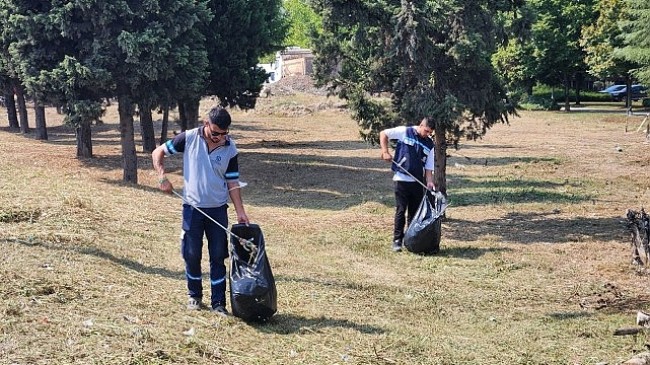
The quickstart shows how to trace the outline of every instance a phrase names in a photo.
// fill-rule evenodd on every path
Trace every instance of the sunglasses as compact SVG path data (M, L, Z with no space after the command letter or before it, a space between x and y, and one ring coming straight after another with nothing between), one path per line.
M210 133L212 137L224 136L229 134L229 131L221 132L215 132L211 130L210 129Z

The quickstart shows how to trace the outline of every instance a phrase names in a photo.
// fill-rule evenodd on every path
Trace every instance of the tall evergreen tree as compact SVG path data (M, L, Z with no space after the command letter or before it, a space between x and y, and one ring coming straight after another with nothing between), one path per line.
M18 129L19 125L14 95L12 83L10 78L7 73L3 73L2 69L1 62L2 57L0 55L0 95L4 97L5 102L5 106L7 110L7 116L9 128L14 129Z
M6 0L0 7L7 10L9 14L3 26L7 32L14 35L8 49L11 63L17 77L25 87L26 93L33 99L36 119L36 139L47 139L47 132L44 108L44 104L58 99L55 94L41 86L38 81L39 71L43 69L49 69L56 61L62 57L61 36L54 32L50 32L49 12L51 8L47 1L24 1Z
M396 0L380 2L367 0L345 1L321 0L315 2L319 13L323 15L323 35L316 40L316 74L320 83L327 83L333 91L348 101L365 139L376 142L381 129L399 124L416 123L423 117L430 117L435 123L435 151L436 163L434 177L436 186L446 194L446 151L448 141L456 145L461 137L477 139L496 123L505 122L514 109L508 102L501 80L496 76L490 58L504 33L497 22L498 14L514 10L522 3L503 0L490 1L462 0ZM374 96L380 92L390 92L390 103Z
M0 72L3 84L6 89L5 94L7 97L9 122L11 127L15 127L17 121L21 133L27 133L30 131L22 82L17 64L19 60L13 56L11 50L12 46L17 40L17 33L12 25L12 16L21 8L9 1L0 1Z
M51 1L28 1L6 0L0 7L7 10L9 15L3 28L14 36L9 46L10 61L17 75L35 101L38 133L46 139L43 103L48 102L58 105L66 104L66 122L74 126L77 137L77 157L92 157L92 145L90 137L90 123L101 114L97 91L102 89L98 77L101 73L92 68L82 65L75 57L79 52L79 45L90 43L87 37L83 42L69 36L70 29L66 25L74 28L75 22L64 23L57 8L53 7ZM75 34L83 33L83 29L73 29Z
M214 17L201 31L205 35L209 61L209 81L204 95L217 95L223 106L237 106L244 109L253 108L263 83L267 78L267 74L263 69L256 66L262 56L282 49L288 25L282 11L282 0L261 0L257 1L241 0L210 0L209 7Z
M210 16L205 3L188 0L178 0L135 2L120 0L107 2L94 0L72 0L65 3L53 1L50 13L53 28L75 46L59 65L46 73L45 82L69 84L68 91L72 101L69 108L75 115L90 116L97 110L99 96L116 95L118 99L118 108L120 119L120 131L124 172L123 181L137 183L137 159L134 136L133 116L135 111L135 103L141 101L142 95L150 96L149 90L154 87L179 85L171 81L180 72L192 73L194 78L202 79L205 74L205 52L200 50L204 47L201 36L195 28L199 23L209 21ZM88 118L83 118L79 121L82 126L87 125ZM201 83L193 79L187 83Z
M260 55L280 49L286 32L286 24L280 10L280 0L267 0L255 2L244 0L215 1L203 0L153 0L144 2L83 0L55 1L30 1L8 0L0 3L0 15L4 15L18 32L7 32L2 28L2 55L8 54L11 45L22 62L0 64L10 77L20 69L31 90L58 97L65 102L69 121L78 126L78 155L91 156L90 122L99 117L101 99L109 95L116 95L119 103L120 127L125 182L137 182L137 157L135 149L133 118L136 102L144 112L142 122L146 149L151 148L152 124L146 115L153 106L161 105L166 108L178 101L179 109L184 114L191 113L193 124L198 120L198 107L201 96L211 94L219 96L222 104L246 108L252 107L266 74L255 66Z
M7 19L9 18L10 10L6 3L0 3L0 96L4 97L7 110L8 124L11 129L18 129L19 125L15 101L14 94L14 81L11 76L9 66L10 58L8 48L13 37L7 26Z

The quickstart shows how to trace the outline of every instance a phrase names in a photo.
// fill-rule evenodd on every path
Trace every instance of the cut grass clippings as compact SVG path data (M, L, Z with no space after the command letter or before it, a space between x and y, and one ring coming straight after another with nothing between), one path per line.
M117 113L111 105L100 126L93 126L94 159L75 159L74 130L60 125L61 117L48 108L49 142L3 128L0 132L5 156L0 167L0 313L0 363L17 364L573 364L619 363L644 350L645 337L613 337L616 328L634 326L636 311L650 309L646 270L633 267L624 210L650 206L645 135L626 131L626 125L639 125L640 117L595 110L576 112L524 112L509 125L496 125L483 140L461 143L461 149L448 151L448 191L451 202L443 226L441 255L429 257L390 251L394 207L390 166L379 158L378 148L359 141L356 123L334 101L315 95L260 98L256 111L233 111L232 134L239 148L242 180L249 184L242 192L249 217L262 227L278 290L278 312L267 324L248 324L234 317L222 318L207 311L187 312L184 266L179 250L181 200L158 192L149 154L138 151L139 185L123 184ZM170 179L177 189L182 185L180 157L166 159ZM207 252L204 248L203 266L207 284ZM211 105L207 99L200 110L207 111Z

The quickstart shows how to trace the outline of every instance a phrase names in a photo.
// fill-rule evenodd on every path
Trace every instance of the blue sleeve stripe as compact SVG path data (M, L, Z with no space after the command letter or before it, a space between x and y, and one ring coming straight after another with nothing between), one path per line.
M238 179L239 177L239 172L228 172L225 174L225 178L229 180Z
M166 147L169 153L170 154L172 155L177 153L177 151L174 147L172 141L173 140L168 140L165 144Z

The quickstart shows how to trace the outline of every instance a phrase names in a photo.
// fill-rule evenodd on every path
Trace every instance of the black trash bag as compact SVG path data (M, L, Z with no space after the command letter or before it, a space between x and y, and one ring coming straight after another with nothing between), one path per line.
M277 292L274 278L265 250L264 238L260 227L255 224L234 224L231 231L234 235L231 235L230 253L230 298L233 315L247 321L266 322L277 310ZM241 242L234 234L243 239Z
M417 211L407 229L403 241L405 248L411 252L421 254L434 254L439 252L441 236L441 226L442 216L448 204L445 197L439 192L434 193L427 191L424 196Z

